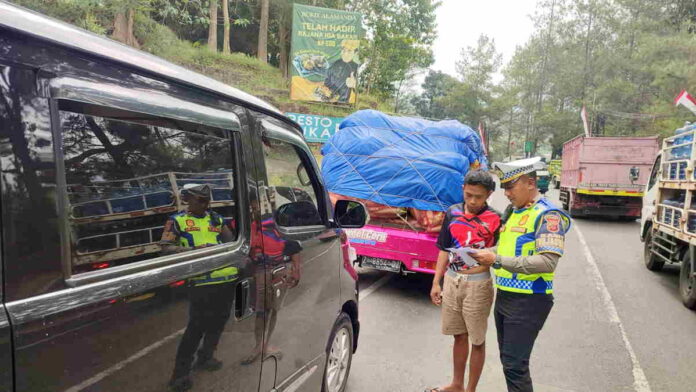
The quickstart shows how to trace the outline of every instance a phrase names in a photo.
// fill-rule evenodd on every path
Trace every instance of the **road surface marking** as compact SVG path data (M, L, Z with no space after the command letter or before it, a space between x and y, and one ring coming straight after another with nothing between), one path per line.
M101 372L77 385L76 385L64 391L66 392L78 392L95 384L125 367L126 365L139 359L156 349L184 333L185 329L182 329L150 345L139 351L130 357Z
M394 275L393 273L388 273L364 290L360 290L359 301L361 301L388 282Z
M597 288L601 295L605 307L609 315L610 322L617 324L625 347L629 354L632 363L633 383L634 390L637 392L651 392L650 386L644 372L632 347L620 318L618 312L602 276L597 263L593 256L581 231L577 225L575 225L575 230L582 246L585 257L590 265L590 271L594 279Z

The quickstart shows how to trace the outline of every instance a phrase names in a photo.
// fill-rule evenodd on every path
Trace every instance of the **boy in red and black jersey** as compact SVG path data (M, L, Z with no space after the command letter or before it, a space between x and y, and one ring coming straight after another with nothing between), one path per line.
M493 284L488 267L479 265L472 259L464 260L451 251L460 248L469 248L482 249L494 246L497 240L501 224L500 214L487 205L487 200L495 189L495 182L488 172L477 170L466 175L463 188L464 202L451 206L447 211L436 245L440 250L430 298L434 304L442 307L442 334L454 336L454 371L452 383L444 387L428 389L425 391L475 391L482 371L485 357L485 339L488 317L493 303ZM469 381L466 390L463 385L470 344L471 343L471 360ZM444 289L439 285L444 276Z
M470 248L483 249L492 247L497 243L499 229L501 225L501 220L500 213L486 204L477 213L467 213L464 203L459 203L452 206L447 210L437 242L437 246L440 251L448 252L448 249L469 247ZM466 264L460 259L449 253L449 269L455 272L471 269L473 267Z

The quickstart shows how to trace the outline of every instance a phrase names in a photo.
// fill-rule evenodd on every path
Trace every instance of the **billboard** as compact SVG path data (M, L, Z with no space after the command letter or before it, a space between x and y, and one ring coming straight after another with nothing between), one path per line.
M290 60L291 89L290 94L292 100L355 104L358 73L360 62L358 54L360 40L364 35L361 17L359 13L302 5L294 3Z
M300 125L303 130L304 136L307 142L316 142L323 143L327 141L336 133L343 118L331 117L316 115L295 113L287 112L286 115Z

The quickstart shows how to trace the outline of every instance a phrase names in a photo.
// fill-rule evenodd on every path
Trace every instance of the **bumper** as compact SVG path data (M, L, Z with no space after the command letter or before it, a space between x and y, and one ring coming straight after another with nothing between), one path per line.
M574 215L591 216L620 217L628 217L641 218L641 206L628 207L624 206L607 206L585 205L587 206L578 205L571 209L570 213Z
M422 273L434 275L437 261L436 259L429 260L413 255L406 255L393 253L377 252L372 252L366 251L362 253L359 249L358 254L358 262L361 267L373 268L390 272L413 273ZM397 271L392 269L376 267L367 261L366 258L375 258L385 260L391 260L399 263L401 268Z

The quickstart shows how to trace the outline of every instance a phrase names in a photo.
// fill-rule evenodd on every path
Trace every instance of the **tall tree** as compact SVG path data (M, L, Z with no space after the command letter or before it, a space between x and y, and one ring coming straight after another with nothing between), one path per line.
M500 68L502 61L502 55L496 51L495 40L482 33L478 38L476 46L470 46L462 50L460 59L456 63L456 69L462 82L484 89L490 89L492 86L492 79L493 75Z
M222 49L223 53L230 53L230 25L229 4L229 0L222 0L223 18L224 20L223 47Z
M112 38L133 47L139 48L139 44L135 36L134 31L135 15L137 11L146 8L150 1L148 0L127 0L121 1L115 0L111 0L106 4L114 14Z
M217 38L218 34L217 30L218 8L218 0L210 0L209 11L209 19L210 21L208 35L208 48L213 51L217 52L218 45L217 44Z
M454 85L447 95L438 100L446 117L456 118L474 127L478 126L478 123L484 121L489 114L489 107L493 99L493 85L492 81L493 75L501 65L501 56L496 50L494 40L482 34L478 40L476 46L470 46L462 50L460 60L455 64L461 82Z
M350 8L362 13L368 32L367 42L361 49L361 55L366 65L362 78L362 84L367 92L374 90L385 96L391 96L396 92L397 82L404 81L415 68L428 68L433 62L432 45L436 36L436 23L435 12L440 2L435 0L401 0L397 1L381 0L357 0Z
M264 63L268 62L268 40L269 18L269 0L260 0L260 10L259 25L258 44L257 55L258 59L264 62Z
M430 70L426 76L421 86L422 93L418 96L414 97L412 101L416 111L420 116L436 119L441 119L445 117L445 109L439 99L447 95L461 83L457 79L443 72Z

